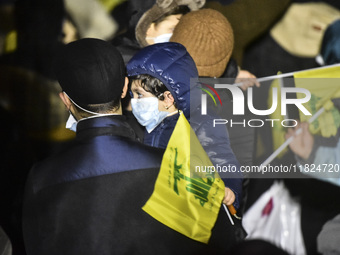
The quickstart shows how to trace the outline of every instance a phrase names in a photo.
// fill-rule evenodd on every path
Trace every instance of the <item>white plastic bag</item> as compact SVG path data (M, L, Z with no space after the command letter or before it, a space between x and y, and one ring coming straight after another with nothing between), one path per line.
M291 254L301 255L305 255L306 253L301 230L301 211L300 204L295 201L290 195L283 183L275 181L271 187L264 193L258 199L249 209L244 215L243 220L243 225L248 235L245 239L262 239L270 242Z

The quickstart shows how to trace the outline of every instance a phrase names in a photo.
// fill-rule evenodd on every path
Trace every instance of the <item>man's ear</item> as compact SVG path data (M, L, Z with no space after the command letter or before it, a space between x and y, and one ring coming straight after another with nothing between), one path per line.
M125 98L128 88L128 85L129 81L127 77L125 77L125 84L124 84L121 96L121 98Z
M63 92L61 92L60 91L59 96L68 110L70 110L72 104L70 100L67 95Z

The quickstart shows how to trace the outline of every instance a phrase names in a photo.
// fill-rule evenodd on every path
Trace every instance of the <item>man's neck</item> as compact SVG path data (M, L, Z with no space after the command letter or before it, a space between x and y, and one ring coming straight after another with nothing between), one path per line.
M122 109L121 105L118 109L104 112L98 112L95 114L90 114L87 116L81 116L78 112L72 115L74 115L74 116L78 121L90 118L105 116L114 115L122 115Z

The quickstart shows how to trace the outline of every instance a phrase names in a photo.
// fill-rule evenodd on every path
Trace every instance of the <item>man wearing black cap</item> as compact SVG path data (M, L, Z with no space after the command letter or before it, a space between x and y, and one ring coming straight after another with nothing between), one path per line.
M23 233L27 255L62 255L144 254L218 254L225 249L225 222L219 217L208 245L195 241L167 227L154 219L141 209L152 194L162 158L163 150L149 147L135 141L135 135L122 113L120 100L126 95L127 81L123 59L117 50L110 44L101 40L88 38L72 42L64 47L56 61L56 74L62 89L60 96L71 115L68 125L76 131L75 143L61 152L35 165L29 175L26 185L23 213Z
M126 94L128 81L125 75L125 67L120 53L111 45L98 39L83 39L64 46L56 62L56 74L62 89L60 96L68 110L76 125L76 139L74 144L65 150L35 165L30 173L26 186L23 215L23 228L26 251L28 255L49 254L130 254L129 250L143 246L150 247L145 241L160 233L149 223L159 224L140 209L150 196L158 173L163 151L148 148L135 140L135 134L122 115L121 100ZM145 235L137 239L142 231Z

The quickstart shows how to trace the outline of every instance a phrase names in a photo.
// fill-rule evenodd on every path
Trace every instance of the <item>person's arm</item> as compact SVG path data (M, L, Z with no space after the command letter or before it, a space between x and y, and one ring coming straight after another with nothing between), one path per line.
M239 87L244 91L247 90L248 87L253 86L260 87L260 83L256 80L256 76L248 71L246 70L241 69L238 65L235 59L231 58L230 59L224 73L222 74L220 78L230 78L234 79L234 83L238 83L242 82L245 83Z
M290 144L289 145L290 148L298 158L299 161L303 161L312 160L315 154L316 146L314 146L314 139L313 135L309 132L309 124L305 122L298 125L293 129L292 128L288 129L287 133L286 134L286 139L287 139L292 136L294 136L294 138ZM302 128L302 132L296 135L296 131L300 128Z

